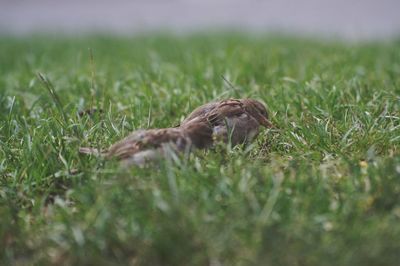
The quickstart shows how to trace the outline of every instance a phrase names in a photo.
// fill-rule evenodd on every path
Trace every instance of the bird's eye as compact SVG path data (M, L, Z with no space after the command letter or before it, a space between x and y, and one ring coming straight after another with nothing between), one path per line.
M257 108L259 113L263 116L266 117L268 116L267 111L263 108Z

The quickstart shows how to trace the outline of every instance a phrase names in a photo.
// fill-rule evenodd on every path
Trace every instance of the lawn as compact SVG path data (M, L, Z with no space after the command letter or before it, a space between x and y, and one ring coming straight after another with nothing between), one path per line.
M140 35L133 37L65 37L57 39L50 36L0 37L0 264L53 264L98 265L121 264L144 265L400 265L400 41L350 43L293 37L228 33L177 36L164 34ZM187 158L176 158L152 167L123 169L115 162L78 154L79 146L106 147L136 129L175 126L194 108L206 102L230 97L261 99L267 104L275 129L263 130L256 141L248 147L219 146L209 151L196 151ZM94 108L99 111L79 117L78 112Z

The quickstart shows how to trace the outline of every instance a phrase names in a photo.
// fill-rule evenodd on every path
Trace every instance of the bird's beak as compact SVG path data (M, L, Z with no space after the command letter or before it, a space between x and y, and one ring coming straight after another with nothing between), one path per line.
M267 128L274 128L273 124L267 119L264 117L260 117L260 124Z

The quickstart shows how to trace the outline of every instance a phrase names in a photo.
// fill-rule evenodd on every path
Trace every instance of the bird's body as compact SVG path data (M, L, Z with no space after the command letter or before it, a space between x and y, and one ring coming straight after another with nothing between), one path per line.
M253 99L230 99L209 103L208 103L195 109L182 123L182 125L198 120L204 119L208 121L212 130L214 140L220 140L226 143L229 142L233 145L252 142L251 141L258 135L260 126L271 127L265 107L261 102Z
M127 165L142 165L149 161L153 161L163 156L169 151L180 152L189 151L193 148L202 149L211 147L216 141L229 142L233 145L250 142L258 135L260 126L268 127L271 125L268 120L267 112L263 104L253 99L230 99L206 104L195 109L178 127L172 128L141 130L135 131L120 141L114 144L106 151L101 154L108 158L115 158L122 161ZM95 154L94 150L90 148L81 148L79 152L89 154Z
M189 152L193 147L201 149L206 148L212 145L212 131L207 122L196 121L196 123L188 123L179 127L173 128L152 129L135 131L123 139L110 146L106 151L99 152L95 149L89 148L80 148L80 153L89 154L100 155L108 159L114 158L121 161L126 165L143 165L148 162L156 160L170 152Z

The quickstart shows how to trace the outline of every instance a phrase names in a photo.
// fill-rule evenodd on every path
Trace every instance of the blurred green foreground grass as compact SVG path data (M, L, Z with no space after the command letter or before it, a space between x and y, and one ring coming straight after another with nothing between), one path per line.
M253 36L239 34L205 35L198 34L190 36L151 35L131 38L99 37L54 39L50 37L0 38L0 264L85 264L98 265L121 264L144 265L400 265L400 41L348 44L285 37ZM229 97L254 97L266 102L277 130L262 131L255 144L248 147L222 147L209 151L197 151L187 159L181 158L152 168L123 170L116 163L77 154L78 146L106 147L135 129L174 126L195 107L209 101ZM79 117L77 112L95 107L104 111ZM39 80L38 73L43 73L44 81ZM222 76L234 85L233 89Z

